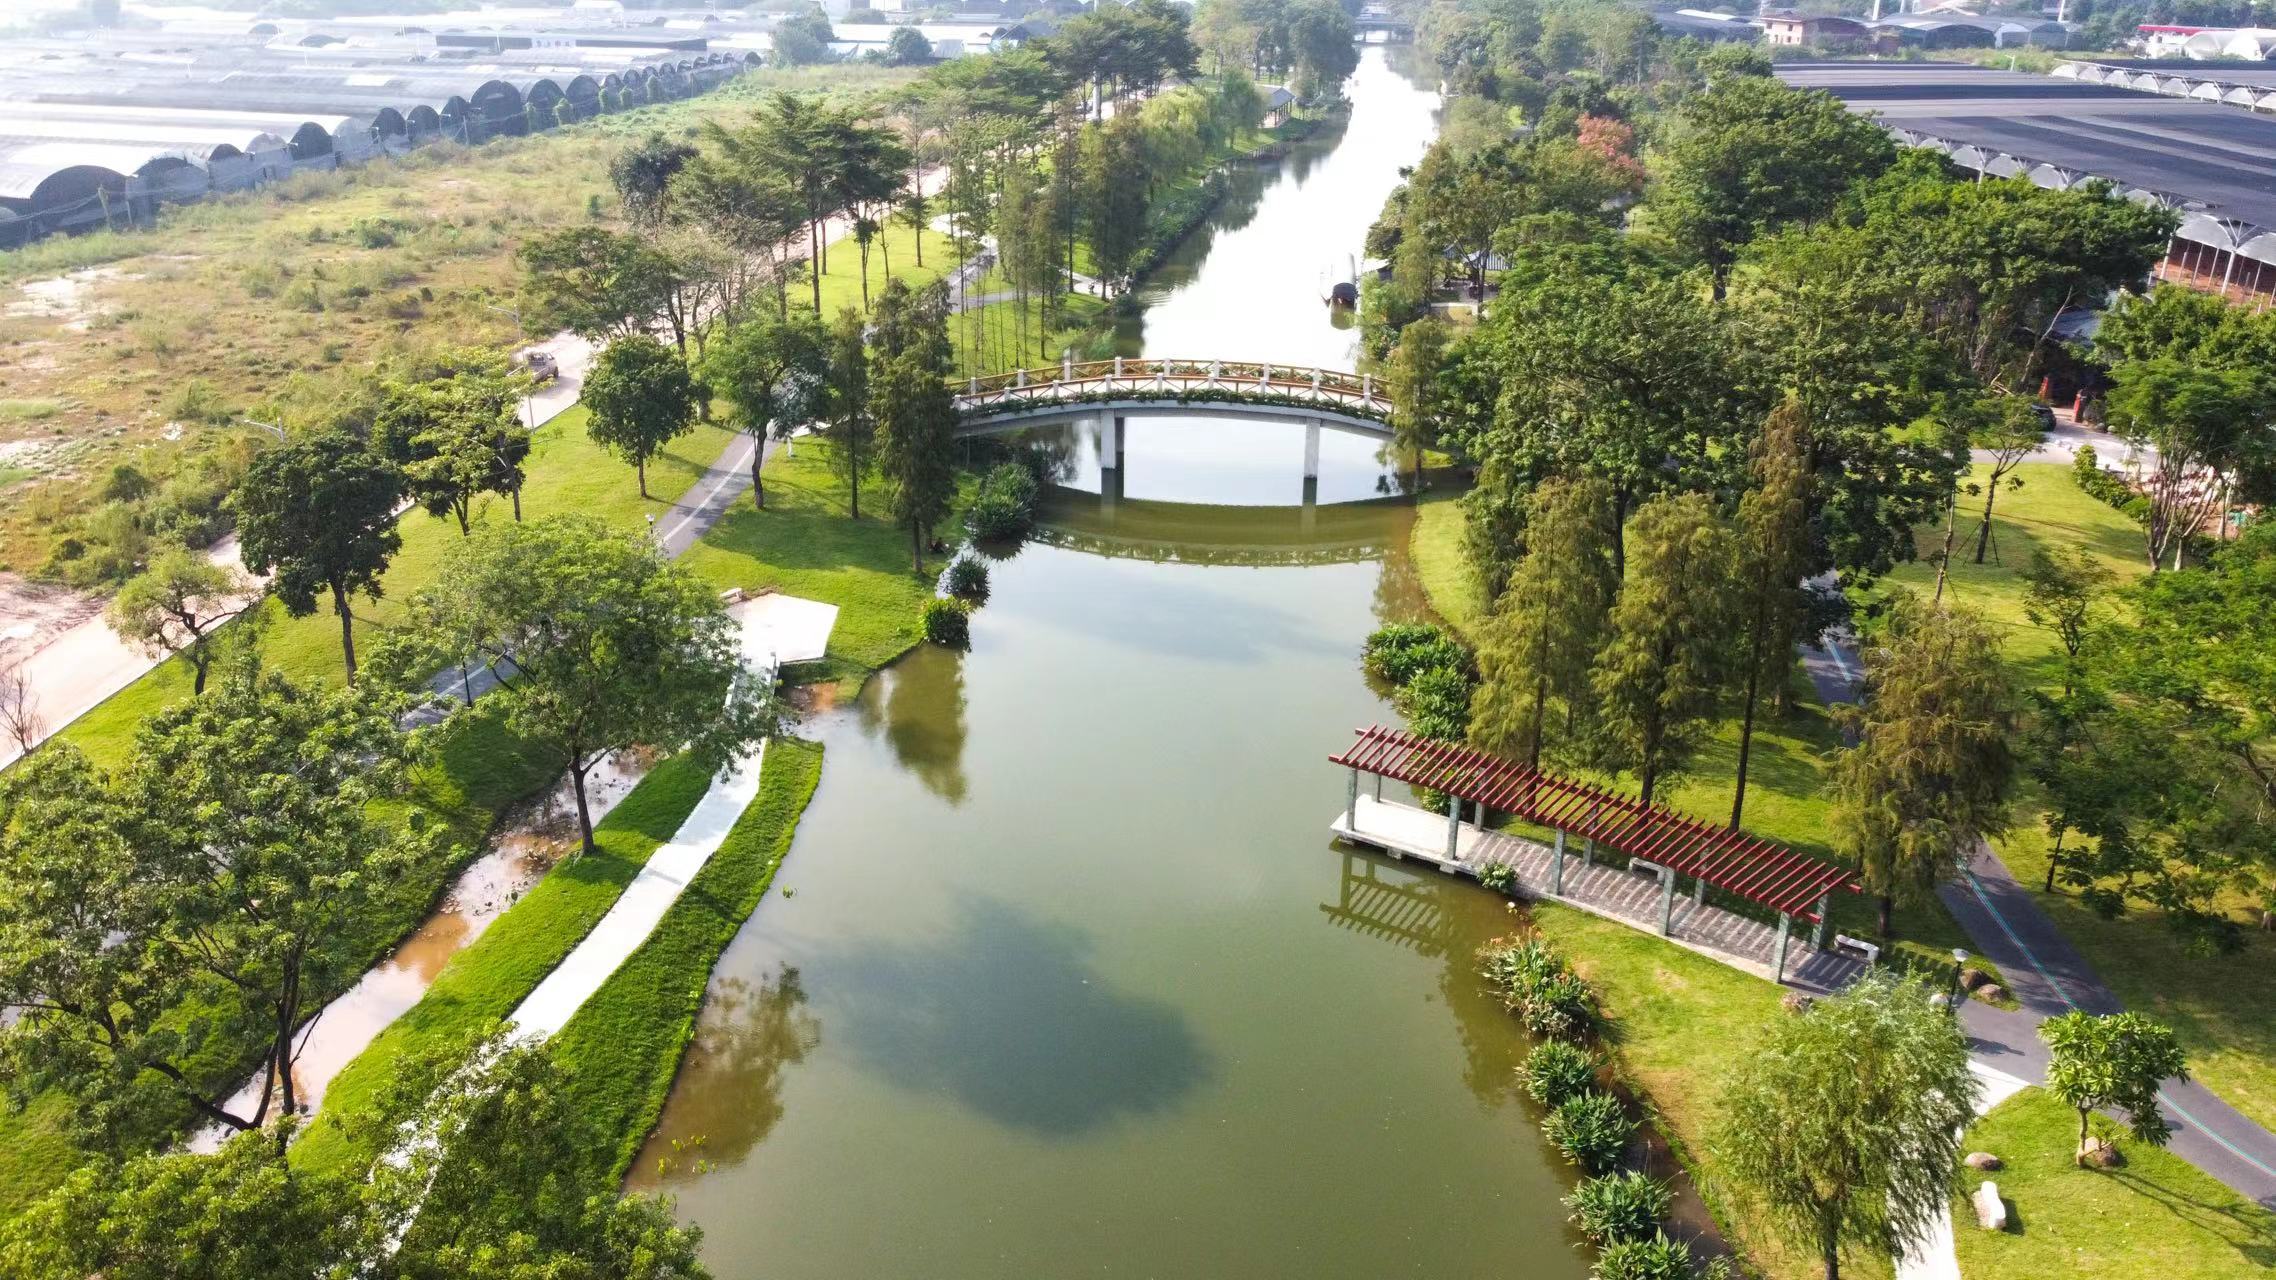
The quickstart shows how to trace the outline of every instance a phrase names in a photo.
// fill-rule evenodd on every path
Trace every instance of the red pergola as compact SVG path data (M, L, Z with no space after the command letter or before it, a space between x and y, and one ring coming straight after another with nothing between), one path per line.
M1823 901L1835 890L1859 892L1855 873L1751 836L1719 827L1597 787L1563 778L1454 743L1425 739L1403 730L1376 726L1357 731L1355 744L1330 760L1356 771L1424 787L1593 842L1723 890L1781 915L1820 922Z

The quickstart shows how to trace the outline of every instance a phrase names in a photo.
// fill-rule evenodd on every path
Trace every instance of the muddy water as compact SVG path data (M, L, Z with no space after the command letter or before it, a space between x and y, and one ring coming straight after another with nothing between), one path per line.
M295 1084L304 1111L315 1112L331 1079L385 1028L417 1003L451 957L468 946L577 844L574 799L565 783L507 820L491 848L462 871L432 916L352 986L305 1023L296 1041ZM628 754L606 759L588 775L588 796L595 823L628 793L646 771L648 760ZM256 1074L224 1106L238 1115L250 1115L259 1104L264 1081ZM217 1126L198 1131L189 1145L194 1150L213 1150L228 1134Z
M719 1275L798 1277L1582 1277L1587 1269L1558 1202L1572 1185L1515 1085L1523 1037L1474 975L1475 947L1513 926L1507 906L1475 886L1340 848L1328 836L1346 781L1326 760L1358 727L1396 714L1358 672L1358 646L1374 625L1423 611L1405 548L1413 510L1369 440L1324 448L1317 506L1302 507L1300 430L1197 416L1134 423L1123 491L1096 493L1096 439L1060 439L1069 484L1049 497L1046 534L998 563L967 654L922 647L802 730L827 744L823 778L777 882L720 961L690 1054L631 1185L673 1193ZM1430 138L1434 99L1368 50L1349 127L1260 170L1123 335L1136 352L1350 366L1354 336L1319 304L1317 276L1356 248L1381 196Z

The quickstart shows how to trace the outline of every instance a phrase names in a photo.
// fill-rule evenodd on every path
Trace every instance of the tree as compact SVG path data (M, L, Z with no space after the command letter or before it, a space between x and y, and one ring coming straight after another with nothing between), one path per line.
M588 518L554 517L525 524L487 527L447 550L437 585L412 601L415 626L458 650L442 656L459 666L495 666L505 674L497 701L512 732L560 751L575 795L583 849L595 850L585 787L587 774L605 755L636 745L692 754L715 768L774 731L779 711L763 675L746 667L736 629L709 586L672 564L640 533L617 533Z
M859 500L862 481L872 466L877 427L870 410L870 362L865 328L858 313L843 307L827 333L822 408L829 421L833 468L848 486L850 518L859 519Z
M2043 1022L2039 1033L2051 1050L2046 1087L2080 1115L2076 1161L2085 1165L2090 1157L2090 1119L2097 1110L2116 1109L2125 1113L2132 1137L2159 1148L2168 1142L2172 1132L2158 1105L2159 1090L2166 1079L2188 1080L2184 1053L2170 1028L2133 1012L2099 1016L2075 1010Z
M921 66L933 62L933 46L918 29L908 26L895 27L887 43L885 54L886 64L892 66Z
M652 131L641 141L620 151L611 161L608 174L628 218L635 226L653 231L670 217L670 198L675 177L700 154L697 148L667 139L661 132Z
M1721 698L1730 669L1729 642L1739 602L1734 598L1737 543L1705 494L1659 496L1638 510L1634 524L1635 557L1618 602L1611 611L1611 636L1591 673L1608 759L1638 773L1641 799L1650 804L1658 782L1688 757L1705 722Z
M703 358L704 383L732 403L731 425L753 437L751 472L755 508L765 508L765 494L761 470L768 440L786 438L796 427L822 416L826 391L827 337L817 319L802 313L795 316L753 316L732 325L706 348Z
M97 1274L109 1280L268 1280L273 1277L328 1275L347 1252L358 1222L352 1186L295 1170L277 1144L256 1133L234 1137L213 1155L175 1153L85 1164L0 1228L0 1272L20 1280L80 1280Z
M837 37L826 14L819 4L791 14L775 27L772 60L775 66L803 66L829 62L835 57L830 47Z
M645 464L694 425L697 389L684 360L674 351L644 334L613 341L593 364L585 379L582 400L589 413L588 433L594 441L635 466L642 498L648 498Z
M1387 379L1394 409L1393 444L1413 458L1413 490L1420 491L1423 450L1436 443L1440 370L1444 362L1449 335L1444 325L1429 316L1407 324L1392 352Z
M165 914L159 939L191 969L221 980L258 1016L278 1108L288 1115L299 1106L294 1037L311 996L308 986L324 947L373 911L425 844L417 829L383 819L373 805L401 790L415 746L396 726L394 699L374 693L301 684L248 662L227 672L214 695L163 710L145 723L120 787L137 875L157 885Z
M228 670L213 695L171 706L144 722L125 770L108 777L71 749L43 751L13 776L0 817L10 890L0 903L0 1002L20 1015L4 1037L11 1068L28 1084L68 1083L95 1126L117 1125L151 1072L211 1121L242 1130L259 1127L273 1103L287 1114L298 1105L294 1041L323 947L369 912L420 848L422 837L382 821L372 805L400 788L414 745L396 729L391 702L363 691L302 685L248 664ZM251 1115L236 1114L202 1087L207 1068L190 1068L208 1036L248 1033L261 1047L266 1088ZM208 1002L182 1019L168 1016L196 991Z
M2168 562L2177 569L2187 540L2226 507L2236 486L2260 495L2268 491L2271 473L2276 471L2276 442L2267 423L2276 395L2265 369L2234 367L2163 356L2113 369L2116 385L2108 397L2110 423L2122 438L2156 453L2144 482L2151 509L2144 525L2145 548L2152 573Z
M126 582L107 609L107 621L122 638L153 656L179 654L193 671L193 695L202 695L216 654L214 629L246 610L255 599L250 581L242 571L182 547L172 547L156 556L143 572Z
M2100 605L2116 577L2100 560L2080 548L2035 548L2031 562L2019 573L2026 585L2023 600L2025 615L2034 625L2054 632L2066 656L2064 692L2069 693L2075 681L2076 670Z
M2037 404L2021 396L2005 395L1991 397L1969 436L1972 447L1989 455L1988 468L1982 483L1985 497L1973 558L1975 564L1984 564L1991 539L1994 502L2003 482L2010 488L2021 488L2022 478L2011 474L2019 464L2044 444L2046 429Z
M368 451L362 441L344 431L330 431L296 440L257 455L228 501L237 524L244 563L252 572L272 574L272 591L293 617L312 615L320 589L328 592L339 620L348 680L355 679L356 659L349 597L359 592L374 600L381 596L381 576L401 542L394 512L403 495L404 478L398 466Z
M1657 222L1673 240L1710 269L1714 299L1722 301L1740 248L1753 239L1783 226L1823 218L1852 184L1886 170L1895 159L1895 146L1880 124L1851 112L1832 94L1791 88L1771 77L1721 77L1685 99L1677 113L1677 136L1669 151L1670 167L1664 191L1653 202Z
M949 452L957 417L954 398L938 365L915 351L883 359L872 371L868 411L877 435L879 468L890 488L893 515L910 534L913 571L922 574L926 544L935 525L947 515L955 494L955 478Z
M1962 1130L1972 1119L1980 1086L1969 1069L1967 1043L1952 1019L1930 1005L1923 985L1874 972L1840 995L1770 1023L1723 1089L1721 1119L1714 1142L1729 1178L1759 1205L1765 1222L1783 1238L1821 1258L1825 1280L1838 1280L1843 1254L1855 1249L1889 1260L1922 1240L1948 1207Z
M1809 507L1813 488L1806 421L1799 403L1790 399L1774 412L1752 447L1752 487L1740 498L1737 519L1737 605L1745 646L1741 668L1741 727L1730 829L1737 831L1742 821L1757 710L1764 690L1781 691L1791 675L1808 610L1805 597L1810 555Z
M19 754L28 754L44 738L44 721L39 709L36 688L14 643L0 643L0 732L14 743Z
M454 517L463 536L469 531L475 498L487 492L511 497L517 520L531 435L519 408L531 385L527 375L511 372L505 361L485 351L448 352L440 375L428 381L390 380L371 432L375 449L402 467L409 495L434 517Z
M1565 706L1569 725L1591 701L1589 667L1610 628L1609 614L1620 583L1610 563L1610 491L1601 480L1545 481L1528 502L1527 552L1485 623L1479 639L1478 660L1481 683L1472 704L1471 737L1479 746L1539 763L1552 698Z
M647 333L658 321L678 284L678 267L664 254L642 237L591 226L575 226L533 235L516 252L524 270L522 297L528 327L541 330L566 329L594 342Z
M2015 760L2010 743L2014 697L1998 640L1978 614L1955 607L1926 605L1909 593L1900 593L1892 607L1884 636L1864 651L1864 706L1839 709L1839 718L1857 739L1836 755L1831 772L1832 807L1829 822L1833 845L1860 871L1865 888L1879 897L1881 934L1889 936L1894 904L1922 902L1971 855L1984 836L2004 831Z
M1085 239L1092 253L1094 271L1105 285L1118 289L1125 285L1145 232L1150 188L1143 129L1134 115L1119 114L1105 126L1084 131L1080 161L1081 193Z

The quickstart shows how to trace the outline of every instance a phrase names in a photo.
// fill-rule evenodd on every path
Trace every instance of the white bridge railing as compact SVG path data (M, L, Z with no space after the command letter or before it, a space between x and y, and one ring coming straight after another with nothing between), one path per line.
M1392 406L1379 392L1374 375L1315 368L1258 363L1117 357L1111 360L1076 362L1070 356L1059 366L968 379L955 398L966 422L1059 405L1107 401L1156 400L1195 403L1226 401L1316 408L1387 424Z

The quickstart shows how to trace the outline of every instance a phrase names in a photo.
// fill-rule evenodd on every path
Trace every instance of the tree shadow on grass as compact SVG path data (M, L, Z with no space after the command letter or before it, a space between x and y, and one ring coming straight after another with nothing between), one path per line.
M827 1005L834 1036L863 1065L901 1088L944 1095L999 1124L1047 1138L1072 1140L1127 1119L1165 1113L1210 1076L1209 1057L1183 1014L1168 1002L1119 990L1091 963L1092 942L1082 931L1041 919L1000 900L965 901L950 931L935 938L863 947L807 966L817 1000Z
M2100 1171L2100 1176L2108 1177L2171 1213L2175 1217L2230 1244L2247 1261L2257 1268L2276 1267L2276 1217L2256 1208L2197 1199L2122 1168Z

